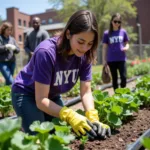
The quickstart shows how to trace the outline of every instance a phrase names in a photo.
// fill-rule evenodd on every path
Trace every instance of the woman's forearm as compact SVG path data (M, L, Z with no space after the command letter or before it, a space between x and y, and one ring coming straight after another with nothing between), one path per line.
M102 53L102 61L103 65L107 62L107 58L106 60L107 56L107 45L105 44L103 44Z
M59 117L59 113L62 107L58 105L52 101L47 98L42 99L38 104L37 102L37 107L44 112L52 116L60 118Z
M85 111L88 111L94 109L94 99L91 92L85 94L83 95L85 96L81 97L83 106Z

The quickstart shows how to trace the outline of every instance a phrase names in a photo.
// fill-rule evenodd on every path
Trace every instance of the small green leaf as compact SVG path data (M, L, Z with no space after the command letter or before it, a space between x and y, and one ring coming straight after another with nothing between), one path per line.
M30 130L32 131L36 131L42 134L47 133L50 131L54 128L54 124L52 123L47 121L47 122L40 123L40 121L34 121L30 126Z
M53 118L52 121L53 124L54 122L54 125L59 125L66 126L67 124L67 122L63 121L62 121L58 118Z
M28 135L25 135L25 133L18 131L18 133L17 131L11 141L12 145L13 150L14 149L23 150L27 150L31 149L34 150L38 150L39 148L39 146L34 144L34 141L26 139L26 138L24 137Z
M150 138L146 137L144 137L141 142L144 146L145 148L150 149Z
M62 131L60 132L70 133L71 131L70 132L71 127L67 126L61 126L55 125L54 127L56 131Z
M75 139L75 136L72 134L67 134L63 132L59 131L57 131L55 132L56 136L58 136L60 138L64 139L62 141L64 142L61 144L68 144Z
M115 114L111 113L112 114L108 114L107 118L109 122L116 126L121 126L122 124L122 123L121 119L117 116Z
M10 119L6 118L7 119L3 119L0 124L0 143L3 143L4 142L13 136L14 133L21 128L21 118L14 119Z
M131 110L124 110L123 113L124 116L132 116L133 114Z
M62 139L56 136L54 136L52 137L47 140L46 139L45 146L45 150L72 150L70 148L66 147L65 146L61 144L60 139Z
M120 115L123 111L123 108L119 106L115 105L111 108L111 111L115 113L116 115Z

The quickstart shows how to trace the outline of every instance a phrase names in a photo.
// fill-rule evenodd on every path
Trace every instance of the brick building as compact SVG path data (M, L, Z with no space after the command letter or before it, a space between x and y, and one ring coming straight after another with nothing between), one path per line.
M48 9L43 13L36 14L30 15L29 15L25 13L20 12L18 8L12 7L11 8L7 8L7 20L11 22L13 25L13 35L14 37L17 41L21 49L22 48L23 48L24 41L25 35L28 31L32 29L32 22L31 22L33 17L38 16L41 20L41 28L47 30L51 37L51 35L55 32L63 29L64 25L61 20L56 16L58 16L56 11L52 9Z
M150 0L137 0L135 3L135 5L137 9L137 16L136 18L129 21L129 24L133 26L135 30L135 31L138 35L138 36L140 36L139 29L140 27L141 29L141 33L142 43L145 44L150 44L150 21L149 17L150 11ZM138 44L139 42L139 40L137 42ZM140 38L138 37L138 39ZM138 26L139 25L141 26Z
M14 27L14 31L13 35L17 41L21 49L22 48L23 48L24 39L25 35L28 31L32 29L31 25L31 21L34 16L38 16L41 20L41 28L42 28L48 31L51 36L55 31L62 30L64 26L64 24L61 19L57 17L58 15L56 11L52 9L49 9L42 13L30 15L20 12L18 8L12 7L7 9L7 20L11 22L12 23ZM136 25L139 24L140 24L140 26L142 33L141 35L143 44L150 44L150 34L149 30L150 24L149 14L150 10L150 0L138 0L135 3L136 8L137 6L137 16L136 18L129 21L129 24L133 26L134 26L135 32L137 32L138 36L140 36L139 31L139 26ZM139 40L136 42L139 43Z

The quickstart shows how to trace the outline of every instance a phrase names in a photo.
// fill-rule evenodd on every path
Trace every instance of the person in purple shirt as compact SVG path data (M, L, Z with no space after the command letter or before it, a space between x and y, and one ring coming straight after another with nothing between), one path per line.
M110 69L112 77L112 82L114 90L118 88L118 75L117 71L119 70L121 81L121 85L120 83L121 88L127 87L126 86L126 52L129 48L128 40L129 42L129 39L126 30L121 28L122 18L121 20L121 15L118 13L117 13L113 15L110 21L110 25L109 30L105 31L103 37L103 65L108 65Z
M53 117L57 117L66 122L70 124L75 132L78 136L83 135L87 133L94 137L98 135L103 136L107 135L111 136L111 131L109 126L100 122L98 115L98 111L94 107L94 103L91 90L91 80L92 74L91 69L92 65L91 65L95 58L95 55L94 55L98 45L98 27L96 19L94 15L90 11L86 10L80 10L73 14L66 25L60 36L51 38L42 42L37 46L33 56L30 61L20 72L17 76L12 86L12 102L15 110L18 116L21 116L22 120L22 124L24 131L30 134L37 134L30 131L29 127L33 121L39 120L41 122L47 121L51 121ZM60 95L70 90L77 82L78 78L80 78L80 94L81 98L85 111L85 117L79 114L71 109L64 106ZM93 129L94 125L98 130L95 132Z

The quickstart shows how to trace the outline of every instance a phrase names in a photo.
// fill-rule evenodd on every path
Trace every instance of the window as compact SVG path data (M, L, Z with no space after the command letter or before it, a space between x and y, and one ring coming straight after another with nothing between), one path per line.
M46 24L46 20L42 20L41 24L44 25Z
M19 35L19 42L22 42L22 37L23 36Z
M31 27L31 22L29 22L28 25L28 27Z
M21 19L18 19L18 25L21 26L22 24Z
M24 27L26 27L26 21L24 19Z
M53 19L49 18L48 23L49 24L53 23Z

